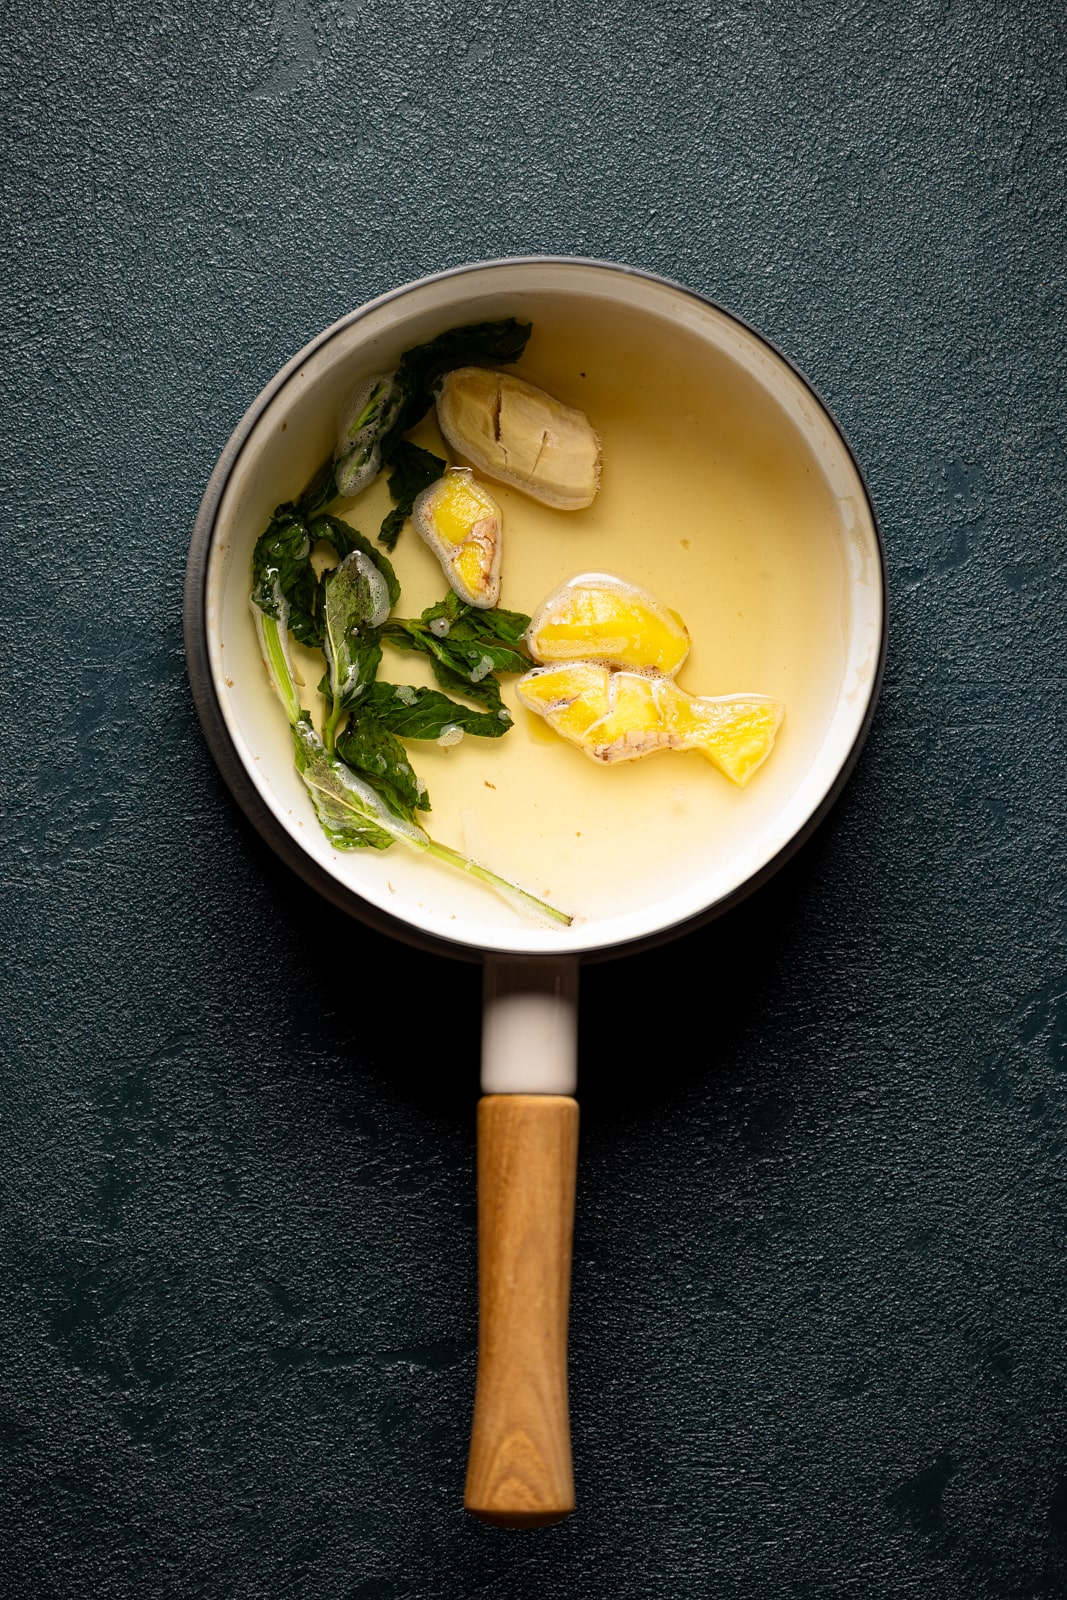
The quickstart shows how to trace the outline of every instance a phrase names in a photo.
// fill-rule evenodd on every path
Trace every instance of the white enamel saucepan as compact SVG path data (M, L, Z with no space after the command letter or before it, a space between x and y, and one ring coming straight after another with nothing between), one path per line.
M871 719L885 655L885 564L875 516L860 470L839 430L805 379L759 335L703 297L660 278L615 265L564 258L526 258L472 265L413 283L359 308L314 339L267 386L237 427L212 475L195 526L186 581L186 639L192 687L208 743L235 798L276 853L308 883L369 927L436 953L485 963L485 1002L478 1132L480 1339L466 1507L504 1527L538 1527L574 1508L567 1405L566 1337L577 1142L576 1063L579 964L627 954L685 933L734 904L773 873L825 815L853 766ZM573 814L586 759L523 712L499 747L525 739L529 760L509 838L493 837L491 805L502 802L470 750L432 750L431 794L469 767L493 868L577 913L569 928L535 924L473 879L398 845L387 851L335 851L318 825L293 762L287 723L264 670L249 609L250 555L275 506L298 495L332 447L339 409L359 378L394 368L402 352L451 327L509 316L533 322L534 334L518 371L551 388L537 362L549 350L558 398L585 407L603 439L603 486L590 512L560 513L559 581L581 570L614 570L651 588L687 618L694 638L687 688L697 693L764 692L785 702L786 716L775 750L748 787L736 791L697 754L667 755L592 773L605 786L623 776L632 805L604 811L612 836L597 838L598 816ZM541 595L522 591L523 552L509 553L506 491L502 605L531 612ZM429 830L463 849L461 824L435 803ZM626 561L612 561L613 529L628 539ZM527 848L526 832L547 854L552 874ZM650 528L646 546L633 543L635 521ZM373 535L356 502L349 519ZM615 872L596 871L614 852ZM740 669L759 681L730 681Z

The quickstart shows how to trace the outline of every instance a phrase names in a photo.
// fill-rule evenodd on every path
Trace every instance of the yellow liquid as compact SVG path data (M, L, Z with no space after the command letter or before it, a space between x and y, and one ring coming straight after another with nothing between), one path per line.
M414 766L428 784L433 809L423 820L432 834L584 919L618 915L685 888L697 860L703 873L754 841L796 789L825 734L841 684L844 660L845 559L836 503L808 447L759 386L729 359L649 315L609 313L529 296L516 311L535 325L526 353L513 370L588 415L602 440L603 482L592 507L576 512L553 511L502 485L487 484L503 511L502 606L529 613L558 582L581 571L605 571L644 585L683 617L693 643L676 681L694 695L758 692L783 701L787 711L774 750L746 789L736 789L698 753L666 753L611 767L595 764L518 703L511 678L501 684L516 726L498 741L467 737L456 747L414 741L409 747ZM397 614L414 617L447 587L439 563L408 523L393 557L403 590ZM391 502L382 480L339 510L370 536ZM380 675L386 681L431 685L433 676L423 659L386 648ZM427 863L427 904L447 901L447 871ZM441 456L449 456L431 414L413 436Z

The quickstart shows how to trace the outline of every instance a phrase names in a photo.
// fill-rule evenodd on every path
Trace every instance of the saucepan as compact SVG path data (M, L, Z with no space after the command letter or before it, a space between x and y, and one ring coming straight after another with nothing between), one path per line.
M886 653L884 556L875 513L854 454L809 383L764 337L704 296L642 270L583 259L536 257L476 263L409 284L359 307L313 340L267 385L234 431L210 479L195 526L187 573L185 624L190 678L207 742L235 799L281 860L320 893L374 931L449 957L484 963L482 1090L478 1119L479 1350L465 1506L502 1527L536 1527L562 1518L575 1506L568 1419L566 1348L577 1144L576 1059L578 976L582 962L622 957L691 931L761 885L813 831L842 788L869 728ZM760 690L787 708L776 748L748 787L736 790L696 754L661 753L620 773L598 769L520 708L506 739L432 751L430 789L450 802L430 816L451 845L574 915L569 925L528 919L479 880L410 850L336 850L319 825L293 761L293 742L267 675L249 608L251 552L276 506L299 495L335 443L338 413L360 379L395 369L402 353L452 328L512 317L534 326L518 371L584 411L601 434L604 473L596 506L548 523L540 571L625 570L685 617L693 637L691 689L713 695ZM505 489L503 605L529 613L536 553L509 548ZM509 800L497 750L525 739L528 760ZM460 757L469 764L469 802L450 808Z

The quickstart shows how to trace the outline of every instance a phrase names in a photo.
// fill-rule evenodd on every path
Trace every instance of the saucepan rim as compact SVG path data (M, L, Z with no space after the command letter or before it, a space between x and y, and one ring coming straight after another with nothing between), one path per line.
M491 949L436 935L374 905L326 871L272 812L250 778L226 723L210 663L207 591L210 557L220 507L243 448L272 401L306 365L310 357L362 319L421 288L496 268L586 267L642 279L681 294L726 318L773 354L793 374L828 419L848 457L864 496L878 557L881 609L880 638L866 707L851 744L822 800L772 857L729 892L709 902L695 914L624 941L607 940L572 953L584 962L612 959L656 947L705 924L735 906L774 875L810 837L837 800L854 767L871 725L884 673L888 639L888 607L885 548L878 516L863 468L838 421L811 381L765 334L709 296L656 272L596 258L529 254L468 263L406 283L352 310L308 342L260 392L231 434L208 481L192 531L185 581L184 628L188 673L194 701L207 744L224 781L241 810L277 856L307 884L333 904L374 930L426 951L476 963Z

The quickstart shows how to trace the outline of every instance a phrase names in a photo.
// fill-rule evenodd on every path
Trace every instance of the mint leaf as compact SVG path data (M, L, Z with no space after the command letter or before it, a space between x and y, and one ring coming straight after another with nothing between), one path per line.
M312 647L320 647L321 635L316 615L316 597L317 585L311 562L312 541L307 523L291 502L277 508L268 526L255 545L252 562L252 602L266 615L285 622L299 641ZM280 599L285 602L286 617L281 616Z
M390 605L396 605L400 595L400 585L393 567L387 557L356 529L341 519L331 515L323 514L314 518L308 526L312 542L323 541L330 544L341 559L358 549L375 564L385 579L389 595Z
M338 740L337 752L346 765L362 776L380 793L392 810L412 821L416 810L431 810L428 791L421 784L399 739L383 725L368 705L361 705Z
M366 705L383 727L399 737L415 740L438 739L446 728L453 727L481 737L498 738L512 726L512 716L502 705L499 710L481 711L466 707L433 689L379 682L368 691Z
M533 664L521 643L530 619L523 614L494 608L484 609L469 606L450 591L444 599L425 609L418 619L390 619L383 630L383 636L398 649L422 653L430 658L436 679L443 689L469 697L497 712L503 707L495 672L524 673Z
M391 827L385 826L383 802L368 785L362 783L339 761L330 756L306 715L293 724L295 765L309 792L319 821L332 845L339 849L371 848L381 850L388 848L397 836Z
M406 440L401 440L396 447L388 480L389 491L396 504L383 520L378 537L390 552L394 549L405 522L410 515L416 498L443 474L447 465L446 461Z

